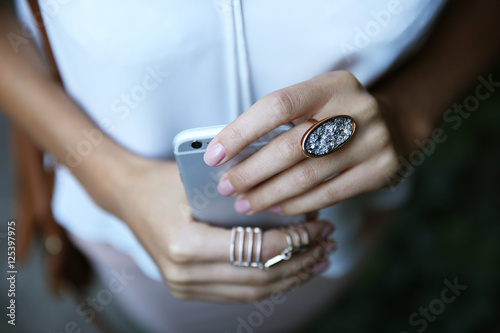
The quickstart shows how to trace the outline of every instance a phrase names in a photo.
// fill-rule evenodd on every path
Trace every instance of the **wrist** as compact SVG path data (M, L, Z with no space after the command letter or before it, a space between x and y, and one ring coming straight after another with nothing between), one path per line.
M102 136L98 144L92 146L92 150L85 156L79 155L80 159L74 158L80 162L77 164L70 164L68 160L65 161L71 171L96 203L105 210L115 215L119 209L120 205L118 201L120 194L123 194L124 188L126 181L134 168L138 168L142 159L141 157L132 153L105 136L99 131Z
M178 185L182 186L179 177L179 173L176 163L172 161L164 161L145 158L127 150L110 139L108 139L99 146L97 150L86 159L74 172L76 176L96 203L102 208L128 224L142 221L141 210L138 206L147 206L156 200L158 195L165 196L164 202L174 202L179 193Z

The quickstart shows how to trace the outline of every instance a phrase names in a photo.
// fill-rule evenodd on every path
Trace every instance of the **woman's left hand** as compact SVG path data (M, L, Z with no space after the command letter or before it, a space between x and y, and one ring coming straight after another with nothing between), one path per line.
M212 166L221 165L237 155L243 148L280 125L293 122L296 126L273 140L252 156L223 175L219 183L219 192L224 195L239 195L234 208L242 214L250 214L269 209L273 212L288 215L298 215L327 207L362 193L379 189L390 185L389 181L398 170L398 158L388 127L381 113L381 105L359 82L351 73L340 71L319 75L309 80L274 92L257 101L253 106L222 130L212 141L205 154L205 162ZM311 125L307 120L312 118L319 120L338 115L349 115L356 121L356 131L350 141L338 151L325 157L310 159L303 155L301 147L301 138Z

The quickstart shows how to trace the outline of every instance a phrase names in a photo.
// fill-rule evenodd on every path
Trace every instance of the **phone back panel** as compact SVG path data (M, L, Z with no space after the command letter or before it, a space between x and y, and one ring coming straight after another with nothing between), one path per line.
M282 126L251 144L230 161L219 167L211 167L205 164L203 157L205 151L212 138L226 125L187 130L180 133L174 138L174 151L193 217L197 220L220 226L258 226L264 228L278 227L305 221L305 216L289 217L263 212L248 216L237 213L234 208L235 197L222 197L217 190L217 185L221 176L231 168L251 155L267 143L274 137L287 130L289 126ZM191 146L194 141L201 143L201 147L196 149Z

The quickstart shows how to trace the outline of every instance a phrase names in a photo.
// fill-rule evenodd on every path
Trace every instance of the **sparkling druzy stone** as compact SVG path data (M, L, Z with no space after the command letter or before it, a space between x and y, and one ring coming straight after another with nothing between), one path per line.
M316 126L304 139L303 149L306 154L311 157L319 157L327 155L337 150L345 144L350 139L354 132L355 126L353 119L348 116L339 116L337 117L331 118L316 124Z

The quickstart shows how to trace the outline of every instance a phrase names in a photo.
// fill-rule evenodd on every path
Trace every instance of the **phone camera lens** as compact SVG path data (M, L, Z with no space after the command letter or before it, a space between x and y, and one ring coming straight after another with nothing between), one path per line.
M194 141L191 143L191 147L195 149L198 149L202 147L202 142L198 141Z

